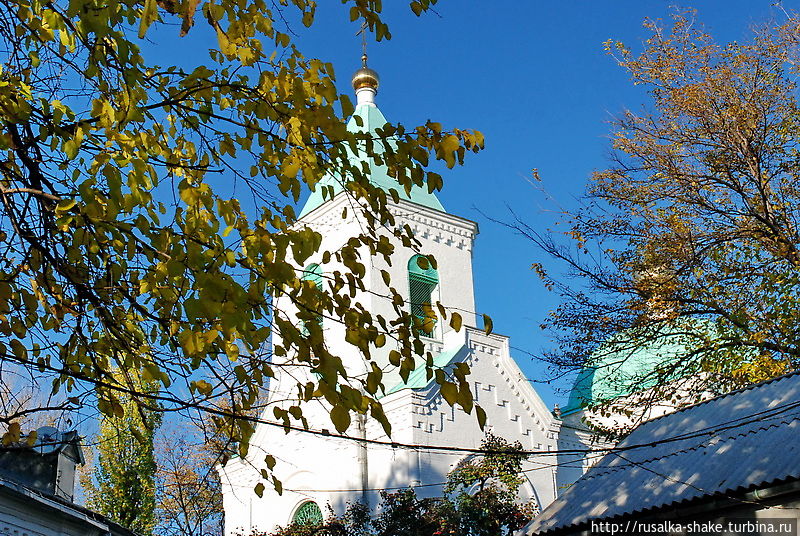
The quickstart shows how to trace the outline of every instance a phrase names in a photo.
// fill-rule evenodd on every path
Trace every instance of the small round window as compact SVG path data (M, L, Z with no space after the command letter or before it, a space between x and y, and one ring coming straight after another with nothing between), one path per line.
M302 504L296 511L291 522L301 525L320 525L323 521L322 513L318 505L314 501L309 501Z

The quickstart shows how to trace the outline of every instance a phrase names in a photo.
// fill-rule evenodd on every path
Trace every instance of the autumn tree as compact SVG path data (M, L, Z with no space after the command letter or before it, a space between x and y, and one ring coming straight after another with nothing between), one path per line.
M221 536L223 531L222 520L222 498L219 474L215 468L227 448L213 438L204 438L201 431L192 426L165 426L157 436L155 443L157 472L155 476L156 504L155 512L157 533L164 536Z
M359 379L343 375L340 356L331 354L321 329L304 334L286 312L274 309L272 297L286 296L312 319L322 314L351 328L348 342L368 359L371 349L391 341L407 363L424 351L401 298L395 301L396 318L372 317L352 296L361 288L366 255L390 258L392 250L378 239L377 229L391 229L404 243L415 244L410 228L396 228L389 208L393 197L371 183L366 169L353 163L353 152L379 153L401 189L442 187L441 176L424 168L432 157L451 167L482 146L481 134L430 123L412 129L387 124L376 137L347 131L343 119L354 111L349 98L336 92L333 66L322 59L305 57L296 45L293 28L322 33L328 23L315 20L315 1L201 0L133 0L119 3L96 0L11 0L0 4L0 245L0 358L29 372L41 388L50 389L72 408L94 405L107 417L119 416L131 403L145 411L209 413L244 455L255 424L251 413L272 371L269 340L283 341L273 349L312 369L317 382L280 408L288 421L302 426L302 403L322 398L341 415L353 412L372 415L389 427L375 395L381 387L379 370ZM364 232L336 251L320 252L321 235L297 221L295 205L328 172L345 178L345 190L365 219ZM378 0L345 0L341 17L364 27L377 41L391 37ZM308 287L298 269L313 253L346 269L331 273L331 285ZM164 52L167 41L190 53L171 63ZM417 16L427 11L434 0L410 2ZM142 392L132 378L155 382L155 390ZM14 441L21 431L11 426L4 440ZM350 419L338 419L337 428L344 432ZM458 387L441 374L436 380Z
M791 15L782 23L756 28L749 42L719 45L704 31L692 12L677 12L668 28L657 20L644 23L651 35L639 54L620 43L609 41L605 48L650 96L650 105L639 111L627 110L613 121L613 166L593 174L581 207L567 213L554 232L541 232L519 221L517 227L553 256L566 264L570 278L564 279L534 265L548 285L565 298L546 323L559 341L547 358L562 369L588 365L605 351L622 356L669 344L676 359L647 373L652 378L630 378L626 388L633 389L647 381L664 383L688 373L709 373L706 377L725 388L772 377L800 365L800 162L798 158L800 123L797 94L799 20Z

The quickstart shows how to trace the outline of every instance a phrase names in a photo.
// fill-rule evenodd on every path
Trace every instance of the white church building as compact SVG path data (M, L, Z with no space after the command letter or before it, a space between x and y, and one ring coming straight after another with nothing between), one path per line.
M469 452L403 448L400 444L479 448L485 434L474 416L447 405L435 381L428 381L422 366L404 382L397 376L385 375L386 393L380 400L393 431L389 439L378 422L368 419L354 423L347 433L357 437L398 444L374 444L291 431L259 424L246 459L232 458L221 471L226 535L267 532L294 522L319 521L329 508L341 515L349 502L362 501L375 508L382 491L414 487L419 497L440 495L448 474ZM390 318L392 309L380 271L389 270L393 284L409 303L416 301L410 295L418 292L461 314L465 326L458 333L441 321L425 341L437 367L446 367L462 361L468 364L474 400L487 412L487 430L511 442L520 440L525 450L543 452L526 460L520 501L532 501L539 509L548 506L564 488L581 476L585 465L579 456L547 452L585 449L593 437L578 425L566 425L543 402L510 354L508 336L488 334L476 327L472 264L473 246L478 233L477 223L446 211L435 195L417 186L390 207L399 225L409 224L421 244L418 252L396 242L391 267L375 256L367 264L366 291L356 299L372 312ZM311 226L323 235L322 251L335 249L360 232L360 215L351 208L343 220L343 208L353 201L342 189L340 180L329 177L311 194L300 215L299 224ZM373 131L387 122L375 103L379 78L366 64L353 78L358 103L348 129ZM345 355L345 365L353 377L366 370L366 363L354 348L344 342L344 331L339 323L323 320L327 338L336 355ZM277 376L269 386L268 402L291 398L298 380L307 371L275 367ZM253 491L261 476L265 454L271 454L277 462L273 473L282 482L283 494L277 494L267 482L262 498ZM303 407L311 429L332 429L327 408ZM372 182L387 189L394 183L385 168L364 157L370 166ZM324 272L345 268L318 259L303 269L325 283ZM419 253L434 255L438 268L421 270L414 257ZM337 195L323 199L321 185L332 186Z

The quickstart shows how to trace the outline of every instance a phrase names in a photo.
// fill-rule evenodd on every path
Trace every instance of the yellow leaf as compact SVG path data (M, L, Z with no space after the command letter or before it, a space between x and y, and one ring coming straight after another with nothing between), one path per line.
M182 15L183 22L182 22L180 35L185 36L194 23L194 16L199 0L187 0L185 4L184 11Z
M12 443L15 443L19 441L21 436L21 428L19 422L14 422L9 424L7 429L2 439L2 444L7 446Z
M76 157L78 152L79 146L74 140L69 140L64 143L63 148L65 155L67 159L72 160Z
M458 138L452 134L445 137L440 144L440 155L445 161L448 168L452 168L455 164L455 153L458 149L460 145Z
M210 394L213 388L211 384L204 380L200 380L193 383L197 389L201 394L206 395Z
M141 39L145 36L148 28L158 17L157 5L156 0L145 0L143 9L140 17L140 21L138 37Z

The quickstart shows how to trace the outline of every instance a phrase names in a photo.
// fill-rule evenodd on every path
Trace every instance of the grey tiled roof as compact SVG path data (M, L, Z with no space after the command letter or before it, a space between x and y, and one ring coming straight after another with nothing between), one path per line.
M525 532L539 534L555 529L669 506L680 502L766 486L771 483L800 478L800 371L744 389L733 392L644 423L637 428L537 517Z

